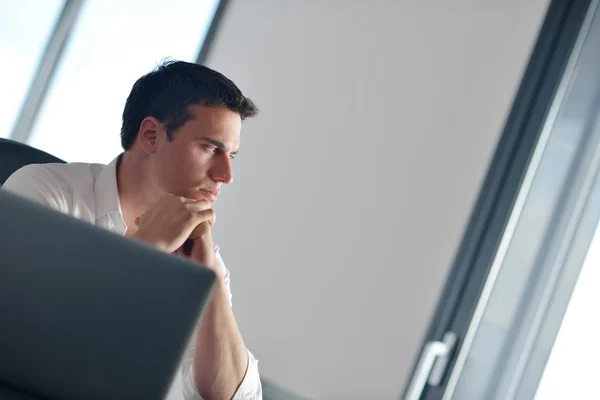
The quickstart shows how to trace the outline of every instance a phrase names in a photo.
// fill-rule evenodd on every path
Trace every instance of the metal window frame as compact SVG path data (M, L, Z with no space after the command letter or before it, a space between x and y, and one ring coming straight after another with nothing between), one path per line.
M456 334L460 346L469 326L517 196L544 123L591 2L590 0L551 0L537 39L495 152L451 269L444 289L418 355L414 362L413 377L418 373L418 362L427 345L434 341L441 342L447 331ZM447 363L447 367L439 385L434 387L426 385L420 397L423 400L441 399L445 391L449 373L455 365L457 351L453 351ZM408 385L402 398L407 397Z
M39 62L38 67L32 81L9 138L26 144L36 121L48 91L48 89L56 71L81 10L84 0L65 0L63 8L51 34Z
M199 52L198 56L196 59L196 64L205 64L208 59L212 49L213 49L215 40L222 22L224 16L229 5L229 0L220 0L204 40Z

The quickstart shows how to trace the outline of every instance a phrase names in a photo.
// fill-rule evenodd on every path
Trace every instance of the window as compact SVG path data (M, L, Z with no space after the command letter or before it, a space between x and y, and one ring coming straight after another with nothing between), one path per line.
M597 305L576 303L569 307L569 301L578 298L575 284L588 254L593 257L595 249L591 248L593 234L597 229L600 213L600 79L597 73L600 68L600 14L594 9L582 31L571 57L561 85L548 116L511 216L492 265L490 273L458 358L445 399L553 399L547 394L551 384L546 378L544 386L538 387L547 365L549 374L565 367L577 376L586 369L579 363L564 363L560 359L577 349L585 333L576 333L566 324L577 323L577 315L564 313L580 313L583 306L591 315ZM576 398L577 382L568 382L565 375L556 382L570 391L566 398ZM564 333L555 354L553 347L559 328ZM586 394L586 398L600 398L600 389ZM545 364L551 352L552 364ZM581 282L580 289L585 291L585 283ZM564 335L572 335L567 343Z
M64 0L49 0L45 1L31 0L9 0L0 2L0 65L2 65L2 74L0 74L0 85L2 92L0 99L0 110L2 110L2 117L0 121L0 137L9 137L37 68L38 62L44 51L47 42L64 4ZM37 12L30 12L33 8Z
M597 384L597 370L593 368L587 368L582 365L582 360L596 360L600 358L600 345L598 341L600 334L600 327L593 311L594 305L600 304L600 267L600 224L597 228L569 303L557 337L552 347L543 375L536 393L536 400L540 400L556 398L563 399L576 398L580 399L589 398L600 398L600 391Z
M485 400L546 400L580 398L600 398L600 394L588 363L600 354L597 336L600 332L593 317L600 299L597 289L600 285L600 77L600 9L597 1L553 0L550 7L510 116L460 250L452 273L404 399Z
M136 80L166 58L195 61L218 5L218 0L195 1L191 0L154 1L134 0L124 2L116 0L88 0L84 4L44 103L29 140L29 144L68 161L108 163L121 152L119 133L123 108L130 90Z

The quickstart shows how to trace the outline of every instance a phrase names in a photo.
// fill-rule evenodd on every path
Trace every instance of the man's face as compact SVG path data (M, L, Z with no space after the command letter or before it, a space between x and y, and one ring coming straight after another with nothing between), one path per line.
M160 190L174 195L208 201L213 204L217 199L222 185L232 183L232 160L239 148L241 125L241 119L239 114L224 107L207 107L199 105L193 105L190 110L191 118L178 130L174 134L173 140L169 141L164 132L157 136L156 151L153 163L153 168L157 184Z

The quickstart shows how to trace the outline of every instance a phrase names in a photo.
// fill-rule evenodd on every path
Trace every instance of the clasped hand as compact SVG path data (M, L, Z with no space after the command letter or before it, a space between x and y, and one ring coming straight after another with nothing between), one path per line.
M151 245L159 250L184 256L196 261L217 272L219 268L215 255L211 229L215 222L215 214L207 201L197 200L181 197L166 195L151 207L140 217L136 218L135 222L138 227L134 237Z

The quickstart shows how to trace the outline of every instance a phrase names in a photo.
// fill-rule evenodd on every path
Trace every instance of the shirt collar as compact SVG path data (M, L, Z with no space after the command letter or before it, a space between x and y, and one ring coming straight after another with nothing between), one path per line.
M95 203L96 211L96 220L106 215L113 214L117 214L122 217L122 212L119 197L117 183L117 168L120 162L122 154L120 154L110 163L102 168L97 177L94 184Z

